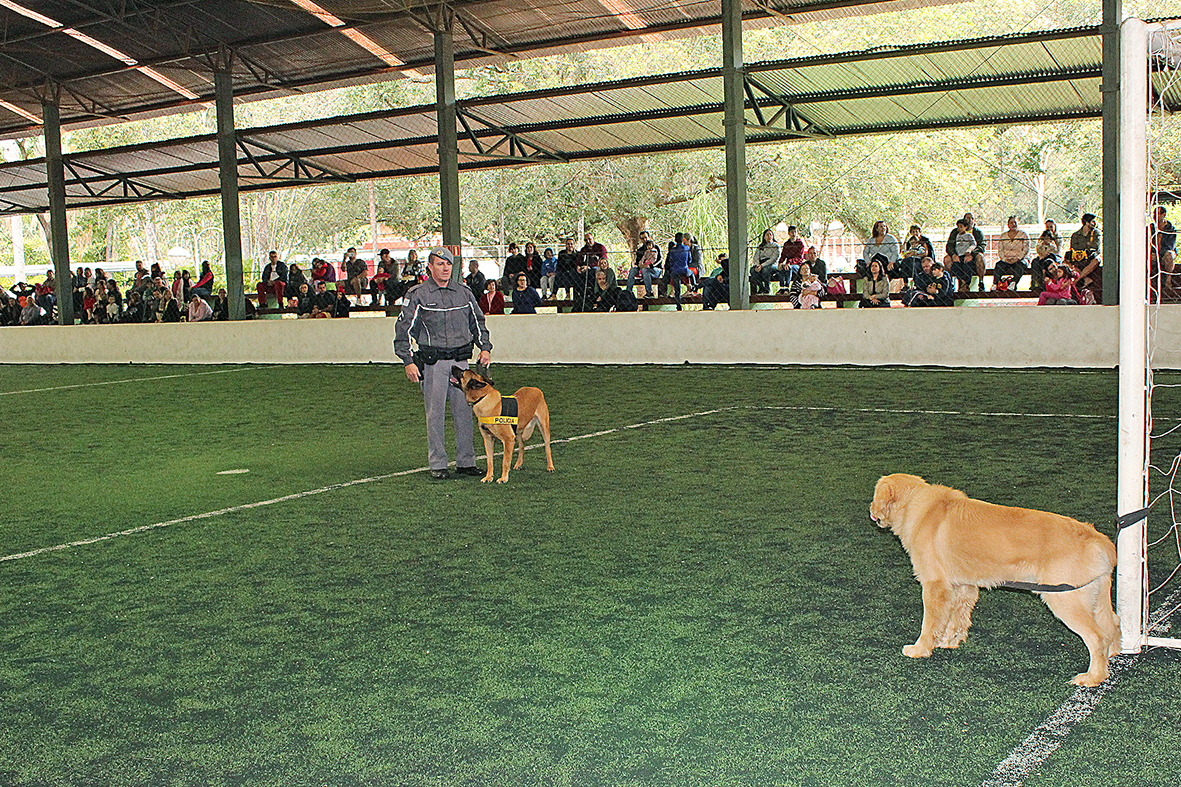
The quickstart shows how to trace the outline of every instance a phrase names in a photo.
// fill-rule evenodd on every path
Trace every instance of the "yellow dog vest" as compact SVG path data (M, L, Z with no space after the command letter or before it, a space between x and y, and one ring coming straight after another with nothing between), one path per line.
M514 425L518 424L518 404L515 397L502 397L501 402L501 413L495 416L481 417L478 418L479 423L492 425L496 424L509 425Z

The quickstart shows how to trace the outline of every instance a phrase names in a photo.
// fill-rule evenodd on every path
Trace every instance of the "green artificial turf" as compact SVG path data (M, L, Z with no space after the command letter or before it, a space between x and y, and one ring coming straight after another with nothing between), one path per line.
M1116 379L1112 372L703 367L501 367L493 371L502 390L535 384L547 394L556 440L616 430L554 445L556 473L547 475L539 448L504 487L467 478L439 484L416 472L340 487L426 465L421 400L399 369L384 367L0 367L0 393L147 377L167 378L0 396L11 430L7 516L0 525L0 554L6 555L322 488L320 493L0 563L0 785L976 785L1073 691L1067 680L1086 665L1085 647L1029 593L983 592L967 644L924 660L907 660L899 649L917 636L922 601L901 545L867 519L873 484L883 472L914 472L995 502L1046 508L1094 522L1111 536L1114 511ZM1029 784L1176 784L1181 657L1154 649L1128 671ZM1155 402L1158 419L1181 416L1166 388ZM717 408L732 408L688 420L648 422ZM1176 565L1175 555L1157 550L1153 569ZM1168 437L1159 448L1181 451L1181 439Z

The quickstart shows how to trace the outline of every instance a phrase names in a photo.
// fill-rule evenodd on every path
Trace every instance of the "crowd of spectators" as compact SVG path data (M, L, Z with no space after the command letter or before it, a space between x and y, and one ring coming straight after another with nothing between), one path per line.
M699 298L704 310L729 301L730 279L727 255L719 254L709 273L703 268L703 251L693 235L679 231L663 247L644 230L634 251L621 261L610 260L608 249L587 231L580 248L568 237L560 250L510 242L499 278L487 278L473 259L465 280L485 314L533 314L549 299L568 299L576 311L636 311L639 301L668 295L680 311L685 297ZM971 212L956 222L939 254L920 226L913 224L900 242L884 220L875 222L856 262L853 283L861 308L889 307L892 300L908 307L949 306L985 286L987 243ZM401 264L384 248L372 268L350 247L338 265L317 256L306 271L271 252L255 288L260 308L286 308L301 318L341 318L360 305L381 306L391 313L408 288L424 280L425 267L414 249ZM79 267L70 282L75 314L82 323L95 324L227 320L229 312L226 288L217 288L210 262L203 261L196 280L184 268L167 277L158 263L148 269L138 260L132 279L123 289L100 268ZM1016 295L1025 276L1039 304L1089 304L1102 302L1102 269L1096 216L1085 213L1080 229L1064 240L1053 220L1046 220L1044 231L1033 241L1012 216L996 240L992 290ZM831 276L818 248L791 226L781 244L772 229L766 229L752 251L749 284L752 295L783 295L793 308L816 309L827 296L846 296L845 275ZM57 296L52 268L43 282L0 289L0 325L52 323ZM1147 231L1153 291L1181 299L1181 272L1176 265L1176 232L1159 206ZM256 311L248 299L247 317Z

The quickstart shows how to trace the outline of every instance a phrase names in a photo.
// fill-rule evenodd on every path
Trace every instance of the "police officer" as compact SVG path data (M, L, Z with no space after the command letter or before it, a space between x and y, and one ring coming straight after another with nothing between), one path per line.
M394 352L404 362L407 379L421 384L424 395L428 444L428 462L432 479L451 479L444 439L445 409L449 400L456 434L456 474L480 476L484 473L475 467L472 411L462 391L449 384L451 365L466 369L474 347L480 348L478 364L489 365L492 347L483 314L473 293L459 280L452 280L453 255L446 248L435 248L428 255L426 281L408 290L395 327ZM417 342L417 350L411 352L410 337Z

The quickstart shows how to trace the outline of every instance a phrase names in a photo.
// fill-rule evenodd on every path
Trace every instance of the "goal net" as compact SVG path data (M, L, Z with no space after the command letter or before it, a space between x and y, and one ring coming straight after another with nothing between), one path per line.
M1121 621L1121 650L1130 654L1152 646L1181 647L1181 638L1165 636L1181 608L1181 529L1177 482L1181 467L1181 421L1167 417L1181 394L1181 376L1172 383L1163 372L1154 376L1152 362L1164 310L1179 310L1181 306L1161 306L1181 293L1181 266L1169 259L1166 227L1153 225L1163 183L1174 182L1175 143L1180 132L1168 112L1181 94L1181 27L1129 18L1121 25L1120 140L1119 198L1120 202L1120 307L1118 535L1117 606ZM1162 417L1153 421L1154 398Z

